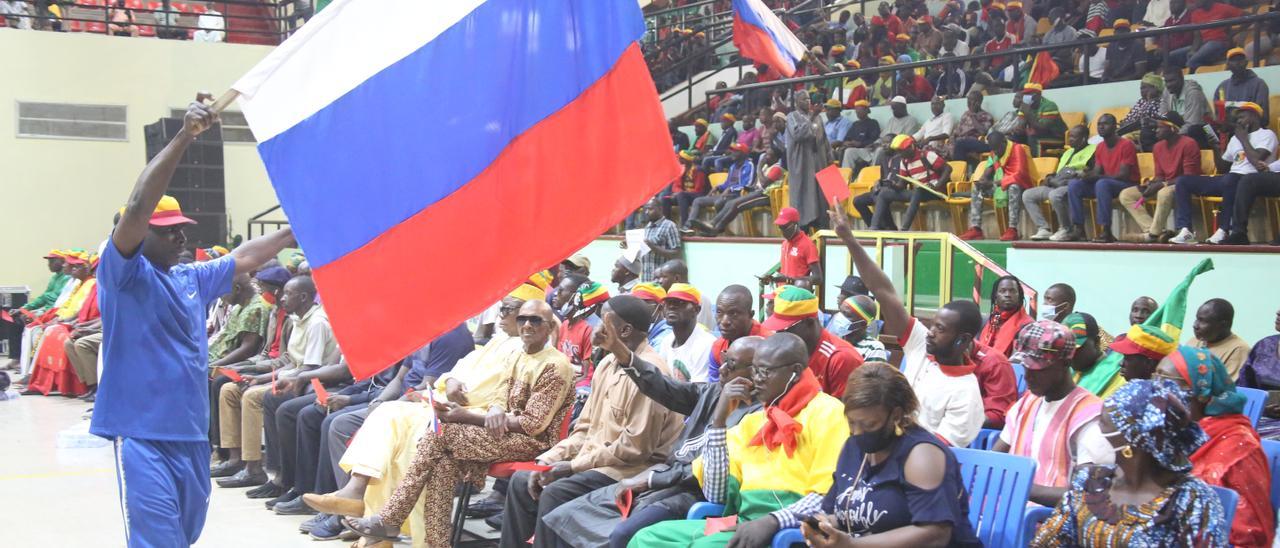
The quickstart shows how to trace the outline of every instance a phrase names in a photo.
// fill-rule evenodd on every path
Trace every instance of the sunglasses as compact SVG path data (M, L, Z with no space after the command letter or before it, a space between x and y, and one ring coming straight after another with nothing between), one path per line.
M522 316L517 316L517 324L522 325L529 324L535 327L543 325L545 321L542 317L538 316L520 315Z
M758 377L762 378L770 375L776 371L793 367L797 364L786 364L788 365L783 365L771 367L765 367L751 366L751 373L752 377Z
M499 313L500 317L504 318L517 311L520 307L512 306L508 306L504 305L499 308Z

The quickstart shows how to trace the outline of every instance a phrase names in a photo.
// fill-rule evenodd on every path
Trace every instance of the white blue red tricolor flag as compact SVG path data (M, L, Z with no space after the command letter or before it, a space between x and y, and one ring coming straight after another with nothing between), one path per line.
M794 76L797 64L806 52L805 46L777 16L760 0L731 0L734 14L733 27L733 43L743 57L748 58L759 64L765 64L786 77Z
M337 0L320 13L234 85L278 198L310 263L334 329L353 372L360 377L372 375L497 301L529 274L559 262L616 223L679 174L663 112L637 42L645 27L636 0Z

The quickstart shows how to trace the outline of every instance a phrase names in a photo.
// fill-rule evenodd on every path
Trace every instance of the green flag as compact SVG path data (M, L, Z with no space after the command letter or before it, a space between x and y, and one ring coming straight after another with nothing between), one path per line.
M1158 327L1176 341L1180 338L1186 310L1188 292L1191 284L1197 276L1214 269L1211 258L1206 258L1196 265L1172 291L1163 304L1143 323L1149 326ZM1078 385L1101 397L1109 395L1103 393L1119 373L1123 355L1110 351L1096 366L1076 381Z

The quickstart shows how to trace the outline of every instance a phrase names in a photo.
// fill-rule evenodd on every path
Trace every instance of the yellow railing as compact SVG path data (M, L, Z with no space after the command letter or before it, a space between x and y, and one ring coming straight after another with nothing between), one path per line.
M1007 276L1009 272L965 241L950 233L936 232L854 231L853 236L861 241L870 240L874 242L873 259L883 268L886 242L904 242L904 269L905 287L898 289L903 292L904 303L910 314L915 315L916 293L916 263L917 243L934 242L939 243L939 304L953 301L954 259L955 251L962 253L975 263L975 281L972 298L976 302L981 303L982 272L988 270L1000 276ZM835 232L830 230L823 230L814 234L821 262L825 265L827 240L834 240L835 245L843 246ZM1022 286L1029 306L1029 313L1035 317L1038 292L1024 282ZM854 272L851 256L846 266L847 272Z

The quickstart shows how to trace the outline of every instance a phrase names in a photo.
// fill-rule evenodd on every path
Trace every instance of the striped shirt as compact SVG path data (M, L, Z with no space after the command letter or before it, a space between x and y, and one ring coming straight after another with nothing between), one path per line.
M940 179L941 172L946 165L946 161L942 156L931 150L918 151L914 158L902 160L899 165L898 174L915 179L932 187L940 189L945 182Z
M670 219L663 218L655 222L650 222L645 228L645 237L647 241L653 242L665 248L674 249L679 248L681 244L679 231L674 223ZM656 282L656 273L658 268L667 261L652 250L640 256L641 270L641 280L645 282Z

